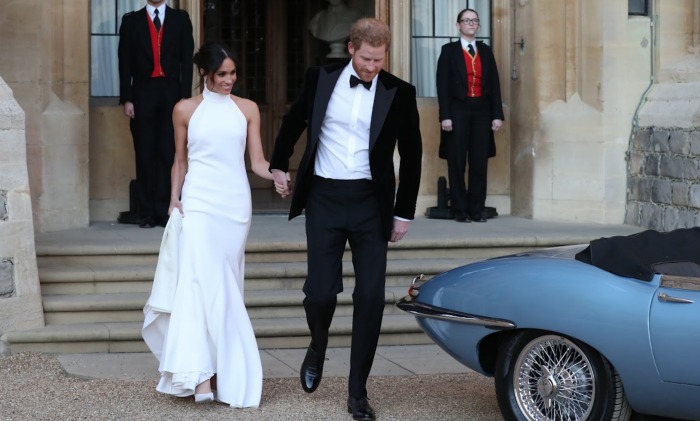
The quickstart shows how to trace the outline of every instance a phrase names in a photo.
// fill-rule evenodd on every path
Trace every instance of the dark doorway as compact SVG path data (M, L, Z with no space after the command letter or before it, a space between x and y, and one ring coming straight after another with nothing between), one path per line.
M295 99L301 87L306 69L310 66L324 64L330 61L347 60L341 57L329 58L330 47L328 43L315 38L309 30L309 23L320 12L341 3L368 16L373 14L375 0L203 0L203 38L220 40L229 45L238 56L239 66L238 80L234 89L234 94L253 100L258 104L261 115L261 134L265 155L269 160L274 144L274 137L289 106ZM250 174L254 212L287 212L290 200L281 200L272 189L272 183ZM290 168L293 180L303 151L305 135L295 149Z

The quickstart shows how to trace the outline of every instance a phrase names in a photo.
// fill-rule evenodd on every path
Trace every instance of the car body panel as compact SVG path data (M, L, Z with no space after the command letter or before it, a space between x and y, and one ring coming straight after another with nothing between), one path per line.
M653 352L658 368L661 379L668 382L700 385L700 291L669 288L661 286L652 302L650 316L650 335ZM663 295L688 302L669 301L669 298L659 298ZM683 360L683 364L678 363Z
M615 368L620 375L631 407L641 413L691 419L700 419L700 330L698 326L700 306L700 292L660 287L661 276L657 275L649 282L615 275L591 265L571 259L573 253L526 253L518 255L487 260L460 267L436 276L419 287L419 294L412 300L420 304L486 319L496 319L512 323L515 329L535 329L561 334L583 342L600 352ZM418 316L418 324L439 346L464 365L485 375L494 375L483 367L479 350L482 342L493 335L502 335L505 330L478 324ZM659 300L658 294L664 292L672 296L682 296L695 302L686 304ZM663 354L658 363L654 357Z

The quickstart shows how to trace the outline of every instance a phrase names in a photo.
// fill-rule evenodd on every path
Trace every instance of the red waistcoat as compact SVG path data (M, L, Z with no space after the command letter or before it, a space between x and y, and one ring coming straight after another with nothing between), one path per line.
M467 84L468 88L467 97L480 97L482 94L482 69L481 60L477 50L473 58L467 51L463 49L463 54L467 71Z

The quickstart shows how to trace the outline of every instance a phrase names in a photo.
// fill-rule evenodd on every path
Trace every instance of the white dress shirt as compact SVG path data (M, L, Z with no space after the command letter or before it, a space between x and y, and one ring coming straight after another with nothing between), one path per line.
M351 74L357 76L350 62L342 71L332 93L321 128L314 171L315 175L331 179L347 180L372 178L369 163L369 135L377 78L372 79L372 86L369 91L361 85L351 87L349 82Z
M468 45L472 45L473 49L473 50L476 54L477 49L476 46L476 41L469 42L465 39L460 37L460 42L463 50L465 51L469 51L468 46Z
M146 5L147 12L152 21L155 19L155 12L153 12L157 9L159 10L159 18L161 22L161 27L164 23L166 11L166 6L165 1L161 6L157 7L157 8L153 6L149 4Z

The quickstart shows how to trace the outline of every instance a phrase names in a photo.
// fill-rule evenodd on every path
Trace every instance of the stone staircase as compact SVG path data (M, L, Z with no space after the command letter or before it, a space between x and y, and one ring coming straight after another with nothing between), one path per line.
M9 332L1 338L8 344L11 353L30 351L57 353L116 352L148 352L140 334L143 317L142 310L150 292L157 259L157 247L148 247L127 253L117 250L109 254L99 247L92 252L84 247L67 245L37 256L42 293L46 327L27 331ZM296 242L285 247L277 243L267 247L263 244L249 246L246 252L246 282L245 301L260 348L299 348L308 346L309 338L302 302L304 296L301 290L306 275L305 248ZM431 276L476 259L516 252L524 248L516 246L474 247L431 244L390 247L385 299L386 303L384 320L380 341L380 345L430 343L429 339L418 327L413 317L397 309L393 304L406 293L412 277L421 273ZM349 346L352 321L352 269L349 250L344 259L344 292L339 295L337 308L331 328L330 346Z
M0 354L27 351L58 353L119 352L144 352L148 350L141 338L142 310L151 289L162 229L147 230L111 223L96 223L87 228L38 235L36 249L46 327L35 329L0 333ZM410 235L399 243L390 243L385 298L385 314L380 339L382 345L430 343L429 339L419 328L413 317L397 309L393 303L406 294L412 278L420 274L431 276L475 260L540 248L583 243L602 236L627 235L641 230L638 226L552 223L505 216L486 224L457 224L452 221L419 219L412 223ZM304 220L287 221L285 216L256 215L246 247L246 280L245 301L260 348L302 348L308 346L309 338L302 302L302 287L306 274ZM353 280L350 254L349 250L344 257L344 292L339 295L338 305L331 328L330 346L348 346L350 342Z

